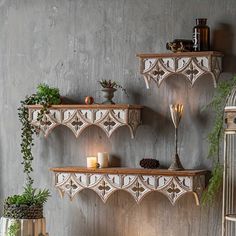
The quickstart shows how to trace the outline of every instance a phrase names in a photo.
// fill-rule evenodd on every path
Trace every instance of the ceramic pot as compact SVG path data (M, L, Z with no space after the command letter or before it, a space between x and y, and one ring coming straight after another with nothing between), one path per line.
M103 94L103 96L105 99L104 103L103 101L102 104L115 104L112 100L113 96L114 98L114 92L117 90L114 88L104 88L101 90Z

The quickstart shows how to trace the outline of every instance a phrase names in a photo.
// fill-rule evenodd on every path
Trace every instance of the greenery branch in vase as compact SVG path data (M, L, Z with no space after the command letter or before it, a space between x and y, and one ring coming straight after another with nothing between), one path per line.
M32 148L34 144L33 134L39 134L39 128L32 125L28 119L29 115L27 105L39 104L43 106L39 113L37 119L41 121L49 106L55 104L60 104L61 101L59 91L57 88L52 88L45 84L39 84L37 88L37 93L26 97L25 100L21 101L21 105L18 109L18 115L22 126L21 131L21 152L23 159L21 163L23 166L23 170L26 176L26 181L23 193L19 195L10 196L5 199L4 206L4 210L3 217L7 218L16 219L39 219L43 218L43 206L45 202L49 199L50 193L48 189L43 189L43 190L35 188L33 186L34 181L31 175L33 171L32 163L34 158L33 159ZM17 220L15 223L9 226L8 231L9 229L8 235L14 229L16 229Z
M229 80L221 81L218 85L215 95L210 103L207 107L209 107L213 110L215 115L214 118L214 124L212 130L208 135L209 148L208 157L212 159L213 165L212 173L207 190L204 193L202 199L203 204L212 203L215 198L216 194L220 189L222 183L223 177L223 165L220 161L220 147L222 142L224 131L224 109L229 97L231 94L233 89L236 85L236 75Z
M101 80L97 82L101 85L104 98L107 99L102 103L105 104L115 104L112 100L114 96L114 92L118 90L116 89L120 89L128 96L126 89L122 87L122 86L118 84L114 81L108 80Z

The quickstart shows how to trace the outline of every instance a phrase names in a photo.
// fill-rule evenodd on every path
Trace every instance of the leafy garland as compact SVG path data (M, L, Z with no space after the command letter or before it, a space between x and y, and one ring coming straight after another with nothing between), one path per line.
M220 162L220 145L223 137L224 131L224 108L227 102L228 98L231 94L233 89L236 85L236 75L232 79L225 81L221 81L218 86L215 94L211 102L208 106L214 111L215 115L214 125L212 131L208 135L209 148L208 157L212 159L213 165L212 175L209 182L208 188L203 194L202 200L203 204L212 203L215 197L215 193L220 189L222 183L223 177L223 166Z
M33 159L32 148L34 144L33 134L39 134L39 129L31 124L29 120L29 115L27 105L39 104L43 106L38 115L37 120L41 121L45 113L50 105L54 104L58 104L61 102L60 98L59 89L55 88L51 88L45 84L39 84L37 88L37 93L25 98L25 100L21 101L21 105L18 109L18 116L22 126L21 131L21 151L23 159L21 163L23 166L23 170L26 176L26 186L24 187L24 191L21 195L17 195L9 196L5 201L5 206L14 205L18 206L23 205L29 205L27 206L36 205L40 206L44 204L47 200L50 195L49 189L44 189L42 190L33 188L34 179L30 176L33 171L32 163L34 158Z

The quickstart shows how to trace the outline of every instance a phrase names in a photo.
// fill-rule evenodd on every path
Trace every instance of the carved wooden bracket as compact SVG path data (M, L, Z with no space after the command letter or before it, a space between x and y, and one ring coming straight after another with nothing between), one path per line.
M66 194L70 197L71 201L82 189L89 189L95 191L103 201L105 203L112 193L118 190L124 190L131 194L137 203L138 203L148 194L155 191L159 192L165 195L173 205L174 205L179 198L188 193L192 193L194 195L197 206L200 204L200 198L205 187L205 176L208 172L204 170L180 171L157 170L134 169L122 168L115 168L93 169L78 167L63 167L61 168L54 168L50 169L55 173L55 185L62 197Z
M108 137L117 129L122 126L128 126L132 138L134 138L137 127L141 124L141 112L142 106L136 105L120 104L122 105L54 105L50 107L48 111L43 117L41 121L38 121L37 119L39 112L42 107L39 105L32 105L28 106L29 112L29 119L33 125L40 128L40 130L44 132L46 138L52 130L56 127L60 125L66 126L71 129L77 139L84 129L92 125L95 125L99 127L105 132Z
M164 80L169 77L175 75L179 75L185 77L190 83L192 87L197 79L204 75L210 75L213 80L215 88L217 85L218 78L222 70L222 60L223 54L219 52L209 51L205 52L187 52L177 53L155 54L139 54L136 56L140 58L140 72L143 76L148 89L150 81L154 81L157 85L159 87Z

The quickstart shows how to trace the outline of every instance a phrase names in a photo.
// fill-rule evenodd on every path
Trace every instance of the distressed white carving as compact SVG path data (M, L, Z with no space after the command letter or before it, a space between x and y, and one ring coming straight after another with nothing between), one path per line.
M192 87L197 79L206 74L210 75L213 79L214 85L216 88L217 81L220 74L222 70L222 58L219 56L198 56L196 57L184 57L152 58L140 58L140 71L144 78L147 88L151 87L149 82L154 81L159 87L163 81L165 79L173 75L184 75L190 83Z
M174 205L180 197L187 193L191 193L194 195L197 206L200 204L200 198L205 186L205 175L189 176L173 176L151 175L137 175L115 174L103 174L81 173L67 173L59 172L55 174L55 185L63 197L65 192L71 199L83 189L90 189L96 192L101 199L105 203L112 193L118 190L122 190L126 191L131 194L137 203L140 203L143 198L148 194L155 191L162 193L168 198L170 202Z
M29 119L33 125L39 128L44 134L46 138L52 130L59 125L63 125L71 129L75 136L78 138L79 136L88 126L95 125L101 128L106 134L109 138L115 130L122 126L126 126L130 129L131 137L134 138L136 130L141 123L141 109L137 108L111 109L64 109L66 108L58 109L48 109L48 112L44 114L42 120L38 122L37 118L40 110L40 108L29 108Z

